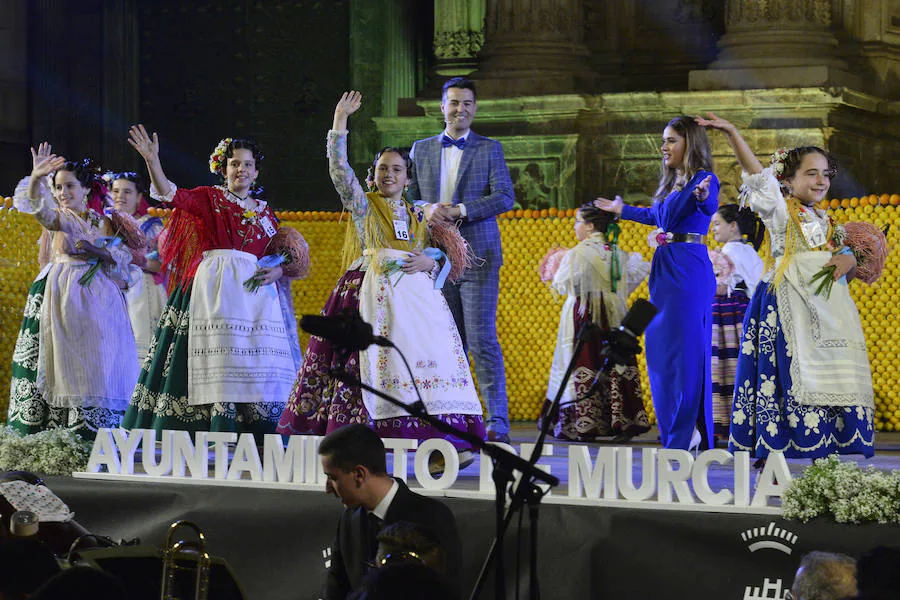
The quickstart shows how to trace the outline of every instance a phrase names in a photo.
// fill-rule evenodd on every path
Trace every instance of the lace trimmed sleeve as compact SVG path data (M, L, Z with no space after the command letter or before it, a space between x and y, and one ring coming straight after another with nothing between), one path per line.
M30 181L30 176L26 176L17 185L14 194L13 203L15 208L24 214L34 215L38 222L45 228L49 230L60 230L60 212L47 183L47 179L43 177L39 184L39 198L30 198L28 192Z
M151 182L150 191L151 198L160 202L169 203L173 202L174 197L178 189L175 183L174 183L167 179L168 191L164 193L157 189Z
M764 221L769 220L776 224L784 224L787 220L787 208L780 186L770 166L759 173L753 174L742 172L742 185L740 189L741 204L748 204Z

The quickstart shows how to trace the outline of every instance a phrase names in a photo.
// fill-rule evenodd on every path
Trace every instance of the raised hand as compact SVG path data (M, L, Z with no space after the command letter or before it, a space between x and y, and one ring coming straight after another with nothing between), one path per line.
M345 130L347 122L349 116L356 112L361 106L362 98L362 94L357 91L351 90L344 93L337 103L335 107L333 125L333 129L337 131Z
M736 130L736 126L730 122L718 116L711 112L707 112L707 119L700 116L695 117L695 122L700 126L714 129L722 131L726 133L732 133Z
M705 178L697 185L693 191L693 193L697 202L700 203L704 202L709 196L709 186L713 177L710 175Z
M617 195L613 201L605 198L599 197L594 200L593 205L600 209L620 216L624 205L623 199Z
M352 90L344 93L338 102L335 109L335 113L342 113L349 116L357 111L361 107L362 97L362 93Z
M59 157L51 153L51 145L47 142L42 142L36 152L32 146L31 151L33 163L32 177L42 177L56 171L64 165L66 161L64 157Z
M148 164L158 161L159 149L159 144L158 135L154 132L151 136L142 124L130 126L128 143L143 157Z

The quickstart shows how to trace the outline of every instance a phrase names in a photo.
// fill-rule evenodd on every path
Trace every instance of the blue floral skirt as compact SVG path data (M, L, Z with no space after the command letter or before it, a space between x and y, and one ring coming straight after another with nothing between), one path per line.
M750 451L756 458L765 458L769 453L778 451L790 458L816 458L835 454L861 454L870 458L874 453L874 409L861 406L822 406L802 405L795 400L790 372L791 356L782 330L775 293L766 282L761 282L753 296L744 318L742 343L737 365L729 442L729 451Z

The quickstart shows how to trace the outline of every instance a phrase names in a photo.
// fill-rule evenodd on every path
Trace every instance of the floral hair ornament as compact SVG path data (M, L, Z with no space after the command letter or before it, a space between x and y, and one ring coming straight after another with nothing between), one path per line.
M223 174L226 160L226 151L234 139L229 137L221 140L216 147L210 156L209 162L210 173L221 175Z
M105 183L110 190L115 179L115 173L112 171L107 171L101 175L101 178Z
M794 149L785 147L780 147L770 157L773 172L777 180L781 183L783 183L785 179L785 162L789 154Z

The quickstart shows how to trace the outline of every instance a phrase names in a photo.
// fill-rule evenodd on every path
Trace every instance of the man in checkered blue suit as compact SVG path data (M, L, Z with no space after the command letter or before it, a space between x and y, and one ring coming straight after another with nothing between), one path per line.
M513 187L500 142L473 133L470 129L477 108L474 82L458 77L447 81L443 88L441 108L446 125L443 134L414 142L411 153L414 168L409 190L410 198L438 204L434 217L460 223L459 229L475 254L485 262L470 271L453 285L447 284L443 289L463 341L473 360L480 390L489 412L487 421L488 439L494 441L508 441L509 423L504 362L496 331L496 315L499 287L499 271L503 261L500 235L496 216L513 208L514 198Z

